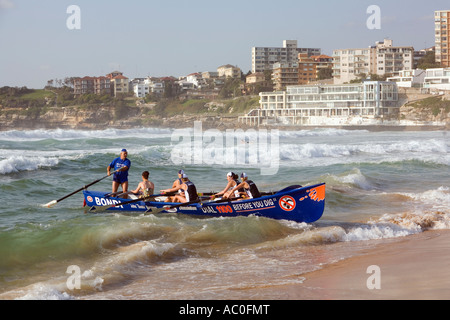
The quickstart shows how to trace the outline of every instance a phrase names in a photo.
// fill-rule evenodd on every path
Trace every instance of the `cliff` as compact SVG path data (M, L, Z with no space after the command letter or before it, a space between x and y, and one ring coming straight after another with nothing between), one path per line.
M116 108L107 106L84 108L77 106L69 107L54 107L46 108L39 113L29 112L18 112L15 110L0 108L0 130L23 130L46 129L55 129L57 128L64 129L97 130L109 128L120 128L125 129L129 128L146 126L151 127L168 127L175 128L192 127L193 121L202 121L205 129L212 128L223 129L240 127L237 121L237 116L223 115L225 116L202 114L180 114L167 117L148 115L148 108L144 106L140 107L128 108L119 115Z
M180 105L167 106L174 109L171 113L164 113L159 116L155 115L154 104L149 105L144 104L137 106L128 106L120 108L113 105L78 105L62 107L53 106L17 108L8 108L0 105L0 130L45 129L73 129L96 130L109 128L164 127L176 128L191 127L194 121L202 121L204 129L214 128L221 129L244 127L237 121L238 116L244 112L229 112L233 111L225 108L213 112L203 111L202 112L189 110L189 106L183 105L184 110L180 114ZM407 95L402 97L404 105L400 108L398 117L399 125L406 124L419 126L428 125L437 129L450 129L450 95L444 96L427 96ZM199 108L205 108L206 104L202 103ZM288 129L296 129L299 127L291 127Z

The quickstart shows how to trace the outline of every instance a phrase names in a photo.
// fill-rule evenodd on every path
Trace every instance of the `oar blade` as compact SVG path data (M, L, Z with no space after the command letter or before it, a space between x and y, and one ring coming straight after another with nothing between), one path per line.
M148 209L145 213L146 214L158 214L165 210L170 208L169 206L165 206L161 208L158 208L152 207Z
M42 207L45 207L50 208L57 204L57 200L54 200L47 203L48 204L43 204Z

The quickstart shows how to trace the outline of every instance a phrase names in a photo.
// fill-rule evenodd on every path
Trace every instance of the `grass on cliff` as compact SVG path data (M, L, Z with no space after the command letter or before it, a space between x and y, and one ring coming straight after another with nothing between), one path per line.
M430 97L410 104L410 106L411 106L418 109L423 109L430 110L434 117L438 115L442 112L443 109L445 113L446 113L450 112L450 100L445 100L441 97Z
M182 114L190 114L194 115L211 114L217 115L218 114L224 115L225 114L233 115L246 113L259 106L259 97L241 97L231 100L220 100L214 101L198 99L193 99L184 101L172 100L159 101L150 113L153 115L164 117L169 117Z

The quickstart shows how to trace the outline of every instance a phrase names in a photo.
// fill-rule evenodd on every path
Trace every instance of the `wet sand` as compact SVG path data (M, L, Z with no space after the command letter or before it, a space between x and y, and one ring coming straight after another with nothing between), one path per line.
M270 296L266 289L283 299L290 300L311 299L332 300L336 299L343 300L421 300L436 299L445 300L450 299L450 230L440 230L438 231L428 231L415 235L409 236L397 242L388 244L381 244L365 253L327 266L320 270L302 275L305 279L302 284L289 285L262 289L264 297ZM378 265L379 270L368 273L368 266ZM372 286L379 284L380 288L369 289L367 283ZM379 274L379 281L374 277Z

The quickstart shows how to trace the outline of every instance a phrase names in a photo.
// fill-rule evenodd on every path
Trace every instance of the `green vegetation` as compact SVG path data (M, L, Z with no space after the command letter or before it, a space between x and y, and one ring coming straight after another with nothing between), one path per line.
M235 115L245 113L259 106L259 97L253 97L244 96L233 99L229 99L213 101L210 100L194 99L182 101L165 99L157 102L154 108L146 114L162 117L169 117L181 114L204 115L209 115L228 114Z
M420 109L426 109L430 110L434 117L440 114L443 109L445 113L446 113L450 112L450 101L448 100L443 100L442 97L430 97L410 104L412 107Z
M421 58L418 62L417 68L420 69L425 70L431 68L439 68L440 66L440 64L435 62L435 52L433 51L428 51L425 56Z

